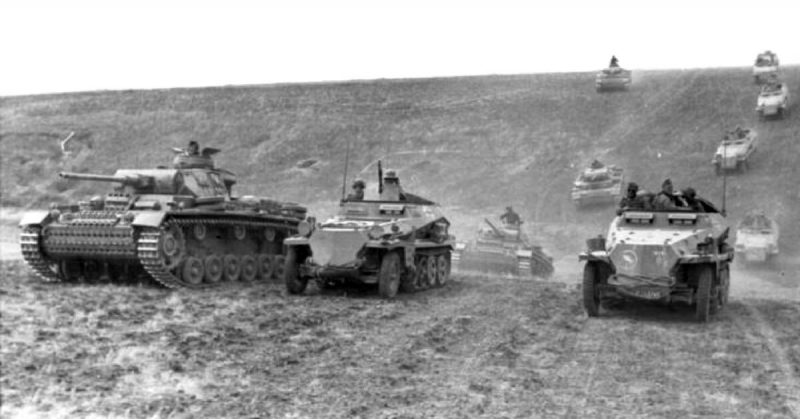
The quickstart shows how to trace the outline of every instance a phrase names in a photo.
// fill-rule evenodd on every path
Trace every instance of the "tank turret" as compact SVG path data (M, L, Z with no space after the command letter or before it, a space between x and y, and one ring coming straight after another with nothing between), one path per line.
M281 277L284 254L283 239L297 233L297 226L305 217L306 209L298 204L253 196L237 197L232 194L232 187L236 182L236 175L226 170L215 168L209 157L213 153L205 149L202 156L182 156L188 159L207 158L205 162L175 164L173 168L160 167L153 169L119 169L112 175L60 172L59 177L71 180L112 183L114 187L108 194L75 204L55 205L48 211L32 211L24 215L20 225L23 230L20 240L23 256L31 267L42 277L50 281L113 280L147 275L165 286L199 288L215 286L222 282L263 280Z

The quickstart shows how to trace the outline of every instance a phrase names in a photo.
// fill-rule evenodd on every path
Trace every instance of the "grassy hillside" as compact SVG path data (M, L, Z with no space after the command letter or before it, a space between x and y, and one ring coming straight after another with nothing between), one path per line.
M579 244L588 230L600 232L611 214L611 209L575 213L568 192L577 170L594 157L626 167L626 177L656 191L664 177L671 177L678 187L690 186L718 202L723 190L709 163L723 130L738 125L754 127L762 139L749 173L729 177L728 210L734 222L749 208L760 207L777 217L782 226L786 246L800 240L800 223L794 209L800 207L800 168L800 110L794 109L787 120L758 122L754 110L757 91L746 68L701 70L636 72L633 89L627 93L595 94L592 74L582 73L314 84L104 92L3 98L0 107L2 203L7 206L41 206L52 200L68 200L106 189L102 186L69 184L57 179L59 169L111 173L118 167L150 167L171 162L169 147L185 145L191 139L223 149L216 162L240 175L239 193L271 196L308 203L318 215L329 215L340 192L347 143L351 143L350 178L359 175L374 182L374 161L383 158L384 166L398 169L406 189L441 202L459 223L457 234L473 230L472 221L486 213L497 215L506 204L513 204L532 225L583 225L564 237ZM800 67L790 67L784 72L791 90L800 86ZM58 142L72 132L76 134L68 145L72 155L64 157Z

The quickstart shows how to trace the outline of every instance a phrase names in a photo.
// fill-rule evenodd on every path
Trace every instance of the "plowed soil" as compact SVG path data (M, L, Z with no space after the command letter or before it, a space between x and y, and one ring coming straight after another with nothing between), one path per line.
M2 263L2 417L351 417L355 418L572 417L797 417L800 371L800 341L795 320L800 317L800 301L736 298L711 324L695 324L691 308L628 303L604 310L600 318L587 319L581 307L576 275L562 275L553 281L457 274L448 286L388 301L380 300L373 289L351 288L321 292L312 287L304 296L286 296L281 283L235 284L210 292L168 291L151 285L43 284L20 261Z

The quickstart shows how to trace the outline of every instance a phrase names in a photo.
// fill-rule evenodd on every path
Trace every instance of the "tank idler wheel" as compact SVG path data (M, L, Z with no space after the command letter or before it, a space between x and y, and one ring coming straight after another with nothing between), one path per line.
M241 261L239 257L234 255L229 254L224 256L224 263L223 278L227 281L237 281L241 274Z
M599 309L601 300L600 296L599 281L599 267L594 263L586 263L584 270L583 281L582 285L583 301L584 307L589 317L595 317L599 316Z
M183 265L181 273L181 278L186 282L193 285L197 285L202 283L205 272L203 261L200 258L191 256L187 258Z
M300 272L297 254L296 250L292 247L290 247L285 258L284 264L284 268L280 269L283 273L283 279L288 293L294 295L303 293L308 283L308 278L301 277Z
M432 287L437 285L437 261L436 256L431 255L429 256L425 256L425 271L426 281L428 285Z
M237 225L233 227L233 234L236 239L241 241L245 239L246 237L246 230L245 226Z
M444 286L448 282L450 273L450 265L449 254L443 254L436 257L437 270L436 275L436 283L440 286Z
M274 262L273 277L278 280L283 280L287 257L283 255L275 255L274 258Z
M219 256L215 255L208 255L204 260L204 278L207 283L217 283L222 279L224 267L223 260Z
M379 294L382 298L389 299L394 298L397 294L400 283L401 275L400 258L398 252L389 252L382 258L379 274Z
M695 296L696 302L696 313L695 317L698 322L707 322L709 319L712 303L712 289L713 275L712 268L709 266L699 265L695 270L697 277L697 288Z
M258 266L258 280L268 280L272 279L275 268L275 263L272 255L262 254L258 256L257 260Z
M251 282L255 280L258 274L258 266L255 258L251 255L246 255L241 258L241 272L240 277L241 281L247 282Z

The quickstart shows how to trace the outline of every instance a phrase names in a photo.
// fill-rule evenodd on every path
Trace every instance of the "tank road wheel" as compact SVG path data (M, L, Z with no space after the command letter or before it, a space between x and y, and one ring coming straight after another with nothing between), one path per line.
M216 283L220 281L223 275L224 266L223 265L223 260L219 256L215 255L208 255L204 260L204 278L207 283Z
M697 288L695 296L696 302L696 313L695 317L698 322L706 322L709 320L710 310L712 303L712 292L713 272L711 266L701 265L694 269L697 276Z
M436 283L440 286L444 286L448 282L450 274L450 266L449 253L447 254L443 254L436 257Z
M389 252L383 256L379 273L379 294L382 298L389 299L394 298L397 294L400 282L401 271L399 254L396 252ZM429 260L434 260L434 258L429 258Z
M308 283L308 278L301 277L300 274L297 251L294 247L289 247L285 259L283 271L283 277L288 293L294 295L303 293Z
M246 237L246 230L245 226L237 225L233 227L233 234L236 239L241 241L245 239Z
M437 259L435 255L425 256L425 273L427 280L428 285L432 287L437 285Z
M272 278L274 270L274 261L272 255L262 254L258 256L257 264L258 262L258 280L268 280Z
M241 270L240 279L245 282L251 282L257 278L258 272L258 266L255 258L251 255L246 255L241 258Z
M599 276L600 270L596 263L589 262L584 266L583 283L583 301L584 307L589 317L595 317L599 316L600 299Z
M206 237L207 233L207 229L205 225L201 224L195 224L192 229L193 234L195 238L196 239L200 241L204 240Z
M240 258L234 255L229 254L224 256L224 263L223 278L227 281L236 281L239 279L241 272L241 262Z
M273 277L278 280L282 280L284 278L285 272L284 272L286 264L286 256L282 255L274 255L274 264Z
M186 282L193 285L198 285L202 283L205 272L203 261L199 258L195 257L188 257L184 263L181 274L181 278Z

